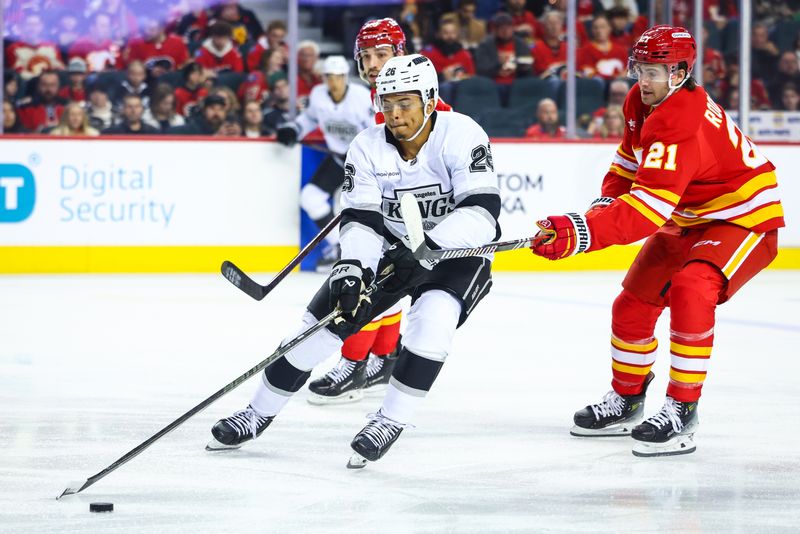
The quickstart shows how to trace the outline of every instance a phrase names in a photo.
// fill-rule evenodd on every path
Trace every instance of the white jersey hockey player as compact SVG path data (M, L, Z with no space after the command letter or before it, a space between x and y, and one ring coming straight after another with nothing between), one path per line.
M405 428L413 422L415 412L430 389L451 349L453 336L491 287L491 257L476 257L445 260L433 266L418 262L404 243L406 232L399 210L399 197L410 192L418 199L430 248L471 247L483 245L499 237L500 198L488 137L478 124L464 114L434 112L438 96L437 74L430 60L419 54L392 58L384 65L377 80L377 93L387 123L364 130L352 143L346 160L341 230L342 258L333 268L328 279L309 304L298 332L306 329L339 305L346 320L315 334L267 368L248 407L214 424L208 450L236 449L265 430L293 394L301 388L312 368L341 347L342 340L407 294L413 297L402 347L381 407L350 443L355 453L347 467L360 467L383 456ZM374 273L394 273L367 301L360 292L374 281Z
M343 55L327 57L323 65L325 83L315 86L310 93L308 107L292 122L282 125L277 132L278 141L290 147L317 129L321 129L330 154L323 160L309 182L301 190L301 206L315 223L322 229L333 217L330 201L333 194L341 187L343 179L343 162L350 144L357 134L374 123L374 112L369 90L359 83L349 83L348 78L350 67ZM326 239L328 246L318 267L327 271L338 256L338 231L330 231Z

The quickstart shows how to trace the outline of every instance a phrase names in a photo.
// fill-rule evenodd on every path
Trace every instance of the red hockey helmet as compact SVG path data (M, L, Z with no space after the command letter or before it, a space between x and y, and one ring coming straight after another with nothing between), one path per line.
M354 50L354 58L358 66L359 73L364 80L368 81L364 71L360 56L360 52L365 49L370 48L391 47L395 55L404 55L406 46L406 37L400 25L393 18L383 18L385 19L372 20L367 22L361 27L355 41Z
M633 46L631 60L643 63L677 64L683 61L687 63L689 73L692 69L696 59L696 44L694 38L685 28L666 25L657 25L644 32Z

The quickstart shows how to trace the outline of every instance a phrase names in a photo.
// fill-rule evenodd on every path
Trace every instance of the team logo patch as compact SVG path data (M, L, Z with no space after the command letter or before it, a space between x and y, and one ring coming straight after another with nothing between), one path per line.
M344 167L345 174L344 179L342 186L342 192L346 193L348 192L352 192L354 188L355 167L350 163L346 163Z

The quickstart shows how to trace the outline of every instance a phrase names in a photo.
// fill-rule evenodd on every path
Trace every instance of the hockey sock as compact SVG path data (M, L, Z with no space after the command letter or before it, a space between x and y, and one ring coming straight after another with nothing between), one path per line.
M625 288L615 301L612 310L612 330L611 345L612 367L612 388L620 395L635 395L641 392L647 375L655 361L658 343L653 334L656 322L663 308L646 302L629 291Z
M295 392L299 390L308 379L310 375L310 371L302 371L291 364L285 357L281 357L265 369L262 379L249 404L262 416L274 416L281 410Z
M380 326L376 333L376 336L370 350L374 355L384 356L392 353L397 345L400 333L400 328L402 312L382 317Z
M349 360L356 361L360 361L365 359L369 353L378 333L381 323L381 319L377 319L364 326L360 331L346 338L342 347L341 352L343 357Z
M669 295L671 316L670 329L670 346L671 358L670 379L666 394L682 402L696 402L700 397L713 345L715 316L715 309L721 291L725 288L726 280L716 267L704 262L691 262L673 276Z
M387 388L383 403L381 409L381 413L390 419L398 423L405 424L409 424L412 420L419 406L424 399L424 396L416 396L405 392L390 383Z

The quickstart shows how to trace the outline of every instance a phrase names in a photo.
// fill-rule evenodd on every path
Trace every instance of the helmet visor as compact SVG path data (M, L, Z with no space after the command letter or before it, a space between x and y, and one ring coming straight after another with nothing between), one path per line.
M636 80L660 83L667 83L675 69L675 66L661 63L646 63L638 61L631 57L628 62L628 77Z

